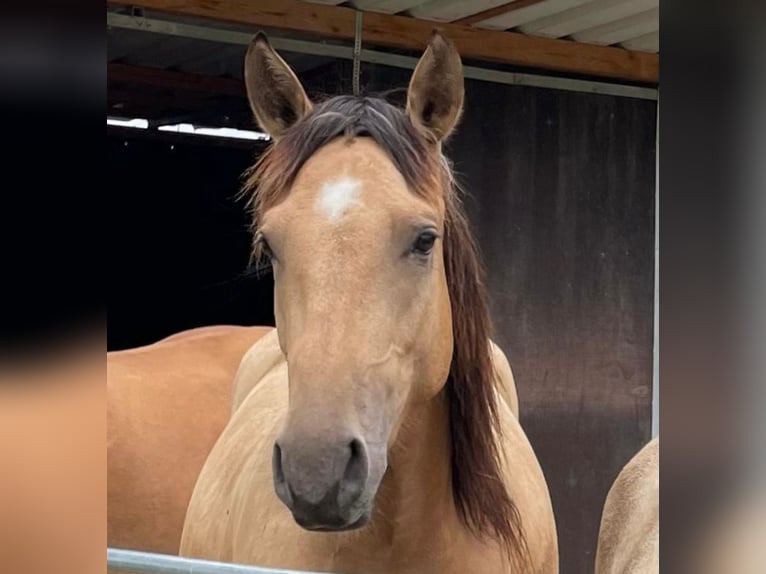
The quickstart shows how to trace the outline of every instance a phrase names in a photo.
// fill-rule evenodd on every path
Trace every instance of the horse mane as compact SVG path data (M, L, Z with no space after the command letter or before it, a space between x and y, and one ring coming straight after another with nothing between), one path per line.
M445 389L449 404L449 423L451 439L451 479L454 502L460 518L467 528L479 537L488 536L500 542L519 571L524 571L528 560L528 548L518 509L508 493L501 475L501 453L499 445L501 426L495 390L495 375L489 342L491 330L483 268L451 169L445 157L415 129L404 111L379 98L351 96L337 96L320 103L282 135L247 173L243 193L248 194L256 237L263 213L284 198L301 167L317 149L338 137L371 137L389 156L414 192L426 198L434 199L435 194L443 194L445 205L444 253L446 278L452 309L454 349L450 371Z
M498 443L502 434L494 383L495 375L489 344L491 329L483 269L477 247L455 185L448 194L444 236L445 271L452 311L454 347L451 367L446 386L449 403L452 452L451 467L453 497L464 523L477 534L488 534L505 545L518 571L525 572L528 561L528 547L518 509L508 493L501 475L501 453Z

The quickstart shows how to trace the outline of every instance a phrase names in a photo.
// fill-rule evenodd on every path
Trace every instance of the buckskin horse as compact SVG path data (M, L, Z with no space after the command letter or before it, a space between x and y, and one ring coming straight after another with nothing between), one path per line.
M493 370L490 320L480 263L450 168L440 148L460 117L464 95L461 59L450 41L435 31L410 80L405 111L375 97L337 96L313 105L293 72L261 33L253 39L245 57L245 80L250 105L258 123L275 140L250 172L244 191L251 193L255 253L271 260L274 272L276 332L261 341L253 346L242 361L234 392L235 410L203 466L188 506L181 543L181 555L261 565L351 573L403 572L442 573L558 572L557 538L550 498L543 472ZM274 362L270 349L277 344L283 358Z
M607 494L600 524L595 570L595 574L659 574L659 436L648 443L624 466Z
M172 554L178 553L185 513L195 482L205 460L229 417L234 377L243 355L251 345L271 329L262 327L244 327L220 325L183 331L152 344L132 349L107 353L107 541L109 546Z

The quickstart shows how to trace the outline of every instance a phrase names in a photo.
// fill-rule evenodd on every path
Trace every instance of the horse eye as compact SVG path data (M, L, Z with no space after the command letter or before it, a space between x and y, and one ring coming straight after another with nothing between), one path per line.
M421 233L414 242L412 249L413 253L420 255L426 255L430 253L434 246L437 236L436 232L432 230L428 230Z

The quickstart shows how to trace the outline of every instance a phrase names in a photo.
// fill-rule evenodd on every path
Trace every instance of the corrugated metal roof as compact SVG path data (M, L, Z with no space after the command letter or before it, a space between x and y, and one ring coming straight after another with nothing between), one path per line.
M408 15L416 18L441 22L462 22L477 28L512 31L535 36L572 39L576 41L601 45L618 46L638 51L659 53L659 0L435 0L354 0L347 2L336 0L310 0L316 3L352 6L363 11Z
M252 127L252 116L245 98L240 95L244 54L243 48L253 32L252 26L222 22L209 27L199 18L109 6L106 12L136 21L130 26L107 26L108 84L109 113L165 121L169 118L185 122L188 117L210 119L211 124ZM313 0L317 3L350 6L371 11L400 14L439 22L458 22L478 28L509 30L531 35L570 39L579 42L624 47L631 50L658 52L658 0L435 0L355 0L351 3L338 0ZM280 49L280 53L300 75L321 74L324 67L337 59L325 50L296 49ZM298 44L304 35L281 30L273 37ZM350 47L348 40L318 39L317 47L332 45ZM184 82L162 76L159 72L186 75ZM148 26L151 21L170 25L161 30Z

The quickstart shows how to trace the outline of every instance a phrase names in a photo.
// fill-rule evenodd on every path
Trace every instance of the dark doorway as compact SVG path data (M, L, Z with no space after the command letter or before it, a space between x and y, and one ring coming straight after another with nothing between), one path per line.
M140 130L107 130L107 151L109 207L114 212L109 225L110 281L108 307L108 350L125 349L147 344L179 331L199 326L220 324L273 325L273 282L269 273L259 275L248 270L251 240L250 223L244 199L237 199L243 173L254 161L264 144L221 146L202 138L158 137Z

